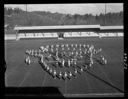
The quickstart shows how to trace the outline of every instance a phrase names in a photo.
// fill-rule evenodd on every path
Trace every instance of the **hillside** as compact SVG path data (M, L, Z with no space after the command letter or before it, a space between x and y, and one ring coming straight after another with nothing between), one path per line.
M12 28L17 25L18 26L41 26L45 25L43 26L54 25L90 25L95 24L106 25L110 26L111 25L123 25L123 12L113 13L107 13L106 15L102 14L94 16L95 15L89 14L81 15L77 14L73 15L68 14L54 13L42 11L43 12L39 11L27 12L20 10L19 11L11 10L9 13L8 9L5 8L5 12L4 19L5 24L7 24Z

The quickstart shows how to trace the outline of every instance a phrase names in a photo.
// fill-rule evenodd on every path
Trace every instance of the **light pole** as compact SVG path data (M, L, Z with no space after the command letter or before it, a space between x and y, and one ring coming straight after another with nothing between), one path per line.
M25 5L26 7L26 21L28 24L27 12L27 4Z
M106 25L106 2L105 5L105 14L104 25Z

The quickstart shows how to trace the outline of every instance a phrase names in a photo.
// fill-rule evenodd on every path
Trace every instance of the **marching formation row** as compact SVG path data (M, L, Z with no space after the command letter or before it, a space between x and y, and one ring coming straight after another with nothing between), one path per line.
M26 58L25 62L28 64L32 63L31 62L30 57L37 57L39 62L45 71L46 71L50 74L55 78L58 77L56 78L64 79L68 78L70 79L72 77L76 77L77 72L78 73L80 74L84 71L85 71L91 67L94 63L94 60L102 65L104 65L108 62L107 61L102 54L101 56L100 53L103 50L101 49L96 50L94 47L94 45L78 44L60 44L62 45L57 44L55 45L50 45L42 46L37 50L31 49L33 50L26 50L26 54L30 55Z

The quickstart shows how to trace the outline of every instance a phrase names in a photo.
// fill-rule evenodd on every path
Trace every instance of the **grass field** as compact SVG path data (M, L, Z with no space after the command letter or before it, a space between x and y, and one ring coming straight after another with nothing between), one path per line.
M6 87L40 87L49 86L58 87L60 91L63 95L82 95L93 94L98 93L96 94L111 93L121 93L123 92L119 90L124 90L124 78L123 57L123 53L124 49L123 42L123 37L114 37L100 38L102 39L96 38L81 38L66 38L63 40L58 40L57 38L49 39L35 39L27 40L29 39L24 40L14 41L5 41L5 55L7 66L7 70L5 74L6 80L5 79ZM69 81L65 81L56 79L56 80L51 77L48 73L44 71L38 63L34 63L29 66L25 64L24 60L26 57L25 53L26 49L38 49L40 46L50 44L77 44L75 43L80 44L78 43L85 44L92 44L97 48L102 48L102 53L106 58L108 62L107 66L102 66L97 63L95 65L94 63L92 68L86 72L83 73L76 78ZM110 84L104 82L106 81L110 83Z

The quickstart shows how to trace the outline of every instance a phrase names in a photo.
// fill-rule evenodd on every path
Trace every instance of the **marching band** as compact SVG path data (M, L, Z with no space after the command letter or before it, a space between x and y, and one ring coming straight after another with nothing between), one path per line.
M54 79L57 79L55 78L66 80L68 78L70 81L71 77L76 77L77 74L80 74L85 71L89 68L94 64L94 60L95 60L101 64L102 65L103 65L107 64L107 60L105 59L103 55L99 55L101 56L98 58L95 56L101 53L100 52L103 50L101 48L97 50L94 47L94 45L84 44L65 44L67 45L62 44L62 45L57 44L55 45L46 45L45 47L43 46L40 47L39 50L35 50L33 49L29 50L27 49L25 53L28 55L29 55L25 60L25 62L28 66L32 62L30 58L31 57L38 57L40 59L39 61L41 65L42 65L44 70L51 74ZM68 71L63 70L63 68L68 68L68 70L72 70L71 69L75 72L74 73L70 71L66 72ZM59 67L60 68L62 69L59 69L59 72L57 72ZM80 63L82 64L82 63L83 61L83 65L78 64Z

